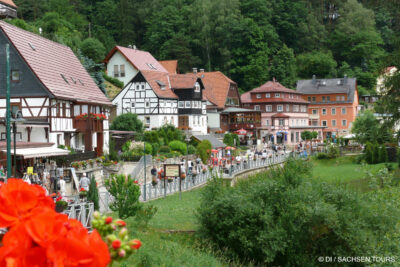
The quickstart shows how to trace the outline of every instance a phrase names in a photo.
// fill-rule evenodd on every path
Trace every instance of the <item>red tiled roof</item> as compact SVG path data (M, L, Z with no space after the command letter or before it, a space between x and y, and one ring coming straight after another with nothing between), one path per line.
M281 84L279 82L269 81L257 88L252 89L250 92L251 93L259 93L278 92L284 92L286 93L301 94L295 91L296 90L289 89L285 87Z
M169 75L167 72L147 71L141 71L141 72L143 76L149 84L157 96L163 98L172 98L176 99L178 98L171 89L170 78L169 80ZM165 90L162 90L160 84L156 81L158 81L165 85Z
M297 99L293 98L271 98L253 99L243 99L241 96L241 102L244 103L301 103L308 104L309 102L301 98Z
M160 64L171 74L177 74L178 70L178 60L166 60L164 61L159 61Z
M253 102L251 100L251 96L250 92L246 92L244 93L240 96L242 104L243 103L249 103Z
M41 82L48 90L49 92L57 98L76 100L84 102L108 105L111 105L111 103L98 87L69 47L65 46L42 37L9 24L0 20L0 27L5 34L34 73ZM67 79L68 83L64 80L61 74Z
M284 113L277 113L271 116L272 117L287 118L290 116Z
M231 84L237 84L222 73L218 71L215 72L201 72L197 73L197 77L202 77L202 79L205 89L203 93L208 100L214 104L219 108L223 109L225 106L226 100L229 90Z
M186 74L180 74L170 75L171 88L176 89L185 89L194 88L196 82L198 78L195 74L192 74L188 73Z
M167 73L168 72L149 52L136 49L119 46L115 46L108 54L103 62L107 63L114 54L115 52L119 51L137 70L142 71L152 71L163 72ZM150 67L153 66L154 68Z
M17 8L17 7L13 1L11 0L0 0L0 3L3 3L12 7Z

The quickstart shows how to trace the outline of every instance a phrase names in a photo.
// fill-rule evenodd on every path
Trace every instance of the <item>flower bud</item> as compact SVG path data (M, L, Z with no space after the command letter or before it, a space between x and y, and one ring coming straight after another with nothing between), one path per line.
M113 243L111 244L114 249L117 249L121 247L121 241L117 239L111 242Z
M122 220L118 219L120 220L116 220L115 223L119 226L123 227L126 226L126 222Z
M126 255L126 254L125 250L121 249L118 254L120 257L125 257Z
M105 222L106 224L110 224L112 221L113 220L112 217L107 217L106 219L105 217Z
M141 246L141 241L137 239L134 239L130 241L129 244L132 249L139 249Z
M108 235L106 238L107 241L111 243L112 242L118 238L114 235Z
M93 213L93 215L95 219L99 219L101 215L100 212L96 211Z
M127 227L126 229L125 227L121 229L119 233L119 237L123 239L126 235L127 237L128 232Z

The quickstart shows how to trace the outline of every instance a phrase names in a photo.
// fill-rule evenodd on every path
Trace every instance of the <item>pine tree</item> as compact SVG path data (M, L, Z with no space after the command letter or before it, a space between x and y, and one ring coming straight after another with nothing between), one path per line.
M88 193L87 197L88 201L93 202L94 204L94 210L99 210L99 195L97 186L96 181L94 177L93 176L90 180L89 190Z
M373 146L373 163L375 164L379 163L380 158L379 157L379 146L376 142Z
M379 149L379 163L384 163L388 161L388 153L384 144L382 144Z
M366 161L368 164L372 164L373 162L373 145L369 142L367 142L365 150L365 157Z

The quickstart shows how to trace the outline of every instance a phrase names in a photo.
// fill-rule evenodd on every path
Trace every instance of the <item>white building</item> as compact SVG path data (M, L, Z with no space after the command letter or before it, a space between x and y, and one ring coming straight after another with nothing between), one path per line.
M113 100L113 104L117 106L117 115L130 112L137 114L144 124L147 129L154 129L166 124L171 124L180 129L185 130L190 130L194 133L207 134L207 123L206 102L203 98L203 93L204 87L201 79L194 74L170 74L166 72L160 72L154 71L140 71L123 89Z

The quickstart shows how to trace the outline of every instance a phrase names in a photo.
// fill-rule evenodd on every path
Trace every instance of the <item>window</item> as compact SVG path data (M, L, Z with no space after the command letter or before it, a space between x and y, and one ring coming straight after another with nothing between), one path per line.
M343 115L346 114L346 108L342 108L341 111Z
M323 108L322 111L322 115L326 115L326 108Z
M346 120L342 120L342 126L346 126L347 125L347 121Z
M200 92L200 84L197 82L196 81L195 88L194 92L198 92L196 93Z
M279 126L284 126L284 119L279 119Z
M256 94L256 98L259 99L261 99L261 94Z
M275 98L280 98L280 93L275 93Z
M290 110L290 105L288 104L286 104L286 112L289 112Z
M332 120L332 126L335 127L336 125L336 120Z
M193 101L193 108L198 108L198 101Z
M148 100L146 100L145 105L146 108L149 108L150 106L150 101Z
M119 74L118 65L114 65L114 72L113 70L114 77L119 77Z
M135 102L131 102L131 108L135 108Z
M341 96L341 101L345 101L345 96Z
M311 102L311 97L308 97L308 101Z
M266 126L269 126L269 120L267 118L266 122Z
M301 108L301 112L307 112L307 107L304 105L302 105Z
M141 86L142 91L143 90L145 90L145 85L143 83Z
M330 102L330 96L327 96L327 102Z
M313 120L312 122L312 126L318 126L318 121L317 120Z
M325 96L322 96L322 102L325 102Z
M340 101L340 96L336 96L336 101Z
M260 105L255 105L254 108L256 111L260 111Z
M327 121L325 120L322 121L322 126L327 126Z
M180 108L184 108L184 101L179 101L178 106Z
M138 83L136 86L136 90L140 90L140 85Z
M145 122L147 125L150 124L150 117L145 117Z
M185 101L185 108L191 108L191 102L189 101Z
M318 113L317 109L312 109L312 113L313 115L317 115L317 111Z
M299 112L299 105L293 105L293 111L295 112Z
M312 98L312 102L315 102L316 101L316 97L314 95Z
M331 110L331 114L334 115L336 115L336 108L332 108Z
M120 65L120 77L125 77L125 65L123 64L124 65Z
M11 73L11 80L12 82L16 82L20 81L20 72L17 70L12 70Z
M272 112L272 105L267 105L266 108L267 113L268 112Z
M283 110L283 105L277 105L277 110L278 112L282 112Z
M268 98L270 98L270 93L266 93L265 97Z

